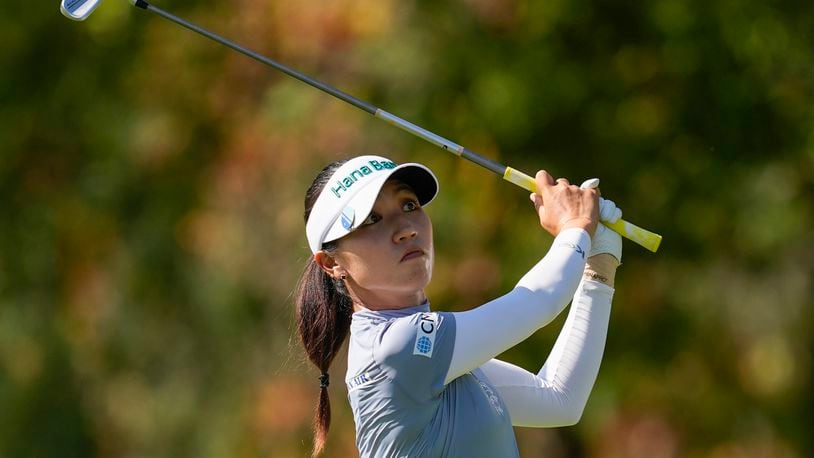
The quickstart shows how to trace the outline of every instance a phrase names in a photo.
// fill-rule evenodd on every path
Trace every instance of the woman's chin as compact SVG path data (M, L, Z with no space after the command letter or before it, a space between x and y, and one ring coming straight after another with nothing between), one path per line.
M401 283L407 290L411 290L422 291L427 287L431 279L432 274L430 271L423 270L412 273L411 275L405 276L403 282Z

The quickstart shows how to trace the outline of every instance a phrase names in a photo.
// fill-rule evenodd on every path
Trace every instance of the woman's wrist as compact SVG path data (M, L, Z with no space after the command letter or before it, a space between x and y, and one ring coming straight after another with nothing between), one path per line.
M579 228L585 230L592 237L596 230L597 222L591 218L587 217L578 217L576 218L569 219L561 223L560 228L560 232L572 228Z
M612 287L614 286L615 277L615 273L620 263L614 256L608 253L602 253L597 255L589 257L586 262L583 277L589 279L594 280Z

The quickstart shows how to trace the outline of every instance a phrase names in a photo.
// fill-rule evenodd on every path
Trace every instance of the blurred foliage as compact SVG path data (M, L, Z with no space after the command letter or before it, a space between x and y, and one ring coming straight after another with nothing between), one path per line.
M106 2L83 24L63 19L55 1L0 4L0 386L0 456L305 456L310 446L310 423L318 392L315 370L305 362L293 329L292 292L307 254L301 200L315 173L329 161L365 152L429 164L440 176L442 193L428 209L435 226L437 266L429 294L437 310L464 310L506 291L546 250L550 240L537 226L524 192L479 169L287 77L119 0ZM570 429L516 429L523 456L669 457L787 457L814 456L812 375L814 231L814 5L805 2L748 0L621 2L498 0L398 1L161 0L156 4L493 158L531 173L542 168L575 181L599 175L604 193L619 204L628 219L665 235L660 253L651 254L627 242L602 369L581 423ZM331 385L334 415L327 456L355 455L353 421L341 382ZM561 319L502 356L535 372L542 364L562 323ZM334 364L334 381L343 379L344 360Z

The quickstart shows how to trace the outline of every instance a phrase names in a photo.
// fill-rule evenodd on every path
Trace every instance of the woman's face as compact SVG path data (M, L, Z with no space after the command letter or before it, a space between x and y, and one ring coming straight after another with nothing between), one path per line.
M402 308L417 305L425 301L424 289L431 279L434 256L432 226L429 218L420 206L417 197L411 188L398 180L388 180L381 189L370 215L360 227L338 241L337 249L332 257L340 273L346 274L346 284L351 295L367 308L378 309Z

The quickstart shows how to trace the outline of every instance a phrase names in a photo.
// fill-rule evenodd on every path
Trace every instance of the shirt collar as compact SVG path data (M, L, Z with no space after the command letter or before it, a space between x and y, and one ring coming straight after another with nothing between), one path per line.
M430 311L430 305L428 300L419 305L400 309L388 310L372 310L364 308L352 314L353 321L362 320L386 320L409 316L417 313Z

